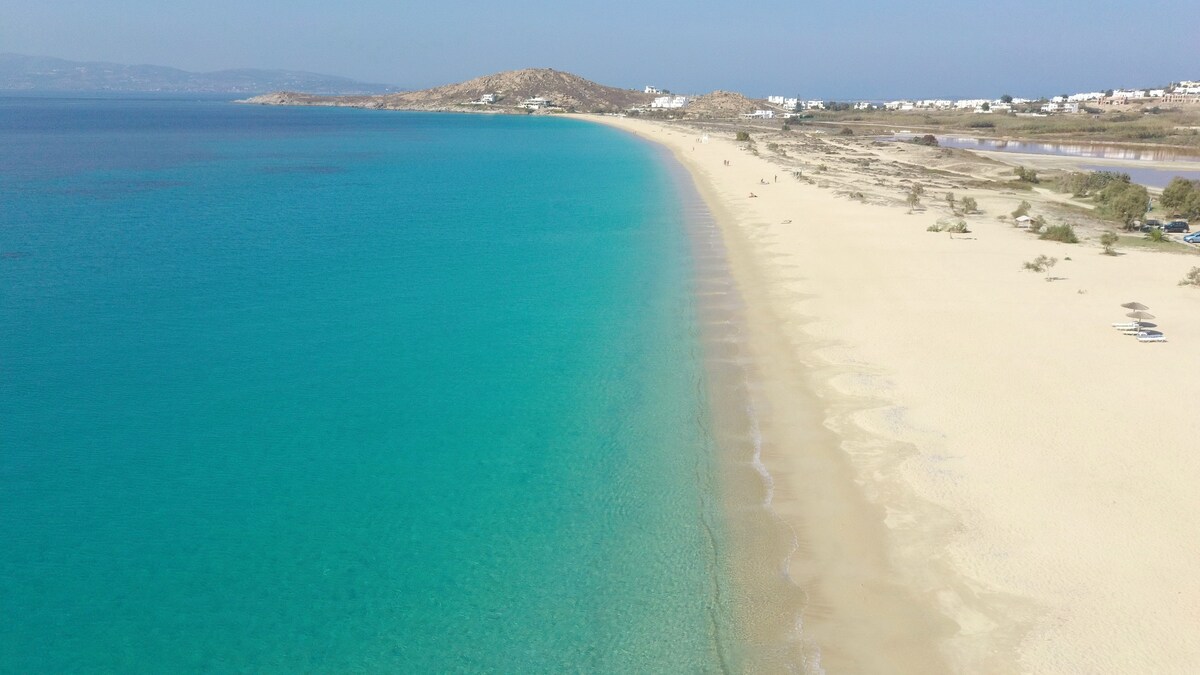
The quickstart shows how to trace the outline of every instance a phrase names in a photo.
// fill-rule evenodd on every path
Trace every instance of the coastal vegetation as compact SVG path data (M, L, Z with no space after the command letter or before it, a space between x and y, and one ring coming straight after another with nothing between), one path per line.
M1072 226L1064 223L1047 226L1039 236L1040 239L1072 244L1078 243L1079 240Z
M972 197L965 197L962 201L962 209L965 214L972 214L978 212L978 206L976 200Z
M1022 200L1019 205L1011 214L1014 219L1019 218L1023 216L1027 216L1030 210L1031 206L1028 201Z
M1200 267L1192 267L1182 280L1178 284L1182 286L1195 286L1200 287Z
M1045 273L1047 282L1051 280L1050 271L1058 262L1057 258L1044 255L1039 255L1031 261L1024 262L1023 267L1025 270L1032 271L1036 273Z
M1014 171L1017 177L1018 181L1026 183L1035 184L1039 183L1036 170L1022 166L1018 166Z
M1176 176L1163 190L1160 199L1161 206L1170 214L1189 219L1200 218L1200 181L1189 180Z
M1056 178L1053 182L1053 188L1060 192L1068 193L1077 198L1087 197L1102 190L1109 185L1115 182L1131 183L1130 174L1110 171L1095 171L1093 172L1068 172Z
M1105 231L1100 237L1099 241L1103 249L1102 253L1105 255L1114 256L1116 255L1115 246L1119 241L1119 237L1115 232Z
M1143 186L1131 182L1130 174L1110 171L1092 172L1070 172L1057 177L1053 182L1054 189L1080 199L1090 198L1097 206L1097 212L1103 216L1121 223L1125 229L1133 229L1135 222L1144 216L1149 206L1150 196L1148 190ZM1171 196L1187 202L1187 189L1179 185ZM1178 178L1171 184L1176 186L1176 181L1188 182ZM1195 204L1200 208L1200 195ZM1168 199L1164 196L1164 206Z

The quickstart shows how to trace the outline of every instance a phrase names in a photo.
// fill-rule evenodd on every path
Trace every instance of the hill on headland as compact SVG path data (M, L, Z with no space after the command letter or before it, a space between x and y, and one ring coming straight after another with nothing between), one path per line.
M536 98L546 98L559 109L582 112L615 112L632 106L649 104L653 96L638 91L605 86L573 74L551 69L524 69L484 76L460 83L446 85L424 90L374 96L331 97L289 92L279 92L247 99L248 103L283 105L304 105L366 107L384 109L442 111L473 109L483 111L507 112L518 109L525 100ZM486 95L495 96L494 102L483 104L477 102Z

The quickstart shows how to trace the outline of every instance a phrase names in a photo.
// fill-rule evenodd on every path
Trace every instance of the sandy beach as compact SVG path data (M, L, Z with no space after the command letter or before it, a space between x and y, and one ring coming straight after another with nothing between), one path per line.
M977 188L952 166L941 174L979 202L983 213L965 216L971 233L928 232L927 227L951 215L936 186L925 194L925 209L909 213L900 191L869 168L904 161L925 162L914 150L827 145L822 154L768 152L760 139L750 148L727 133L633 119L593 118L668 147L688 171L722 228L733 274L745 301L752 353L768 408L762 418L763 459L775 481L773 507L797 535L799 548L785 564L789 578L804 591L798 635L811 672L1186 673L1200 665L1200 441L1200 288L1177 285L1200 256L1119 246L1120 256L1102 256L1094 230L1081 229L1079 245L1043 241L1000 218L1026 198L1037 211L1064 199L1048 192ZM1167 342L1147 344L1113 330L1130 300L1147 304ZM1021 268L1039 254L1059 259L1048 276ZM796 165L823 167L794 177ZM857 184L865 194L850 200L846 191Z

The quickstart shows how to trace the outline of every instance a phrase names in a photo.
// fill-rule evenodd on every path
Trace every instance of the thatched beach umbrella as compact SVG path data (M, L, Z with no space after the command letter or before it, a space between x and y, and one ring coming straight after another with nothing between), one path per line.
M1144 311L1136 310L1126 314L1127 317L1133 318L1140 328L1140 326L1142 321L1154 320L1155 316Z
M1121 307L1136 311L1144 311L1150 309L1141 303L1137 302L1129 302L1121 305Z

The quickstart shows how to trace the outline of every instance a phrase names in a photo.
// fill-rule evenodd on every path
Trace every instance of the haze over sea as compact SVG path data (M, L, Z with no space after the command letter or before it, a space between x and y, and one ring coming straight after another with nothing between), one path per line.
M21 98L0 98L0 623L0 672L562 672L698 672L735 662L721 517L681 195L656 149L602 126L560 119L237 106L217 100Z

